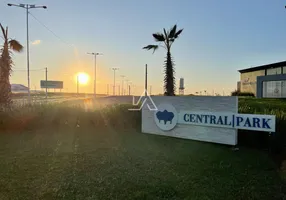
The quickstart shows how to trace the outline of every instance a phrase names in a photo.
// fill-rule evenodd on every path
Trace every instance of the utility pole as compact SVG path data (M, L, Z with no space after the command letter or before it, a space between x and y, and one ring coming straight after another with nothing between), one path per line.
M46 66L45 70L46 84L45 93L46 91L46 101L47 99L47 84L48 76L47 78L48 74L47 76L48 70L47 72L47 68Z
M133 96L134 95L136 90L136 87L133 83L132 85L132 89L131 87L132 91ZM141 92L140 96L142 94Z
M145 96L147 96L147 63L145 66Z
M77 95L79 95L79 75L77 75Z
M115 74L116 70L119 70L119 68L112 68L112 69L114 72L114 76L113 89L113 95L115 95Z
M109 95L109 84L107 84L107 95Z
M126 81L126 95L128 95L128 94L129 80L128 79L124 80Z
M29 59L29 24L28 15L29 17L28 4L26 7L26 18L27 32L26 36L27 36L26 40L27 44L27 70L28 86L28 104L32 103L31 102L30 91L30 74Z
M120 97L120 85L118 85L118 94Z
M129 87L129 97L131 93L130 92L130 84Z
M128 91L129 89L129 97L131 95L132 83L133 82L129 82Z
M93 53L86 53L94 56L94 97L96 97L96 59L97 55L104 55L101 53L97 53L91 52Z
M122 87L121 85L122 89L122 95L123 97L124 87L124 77L126 76L122 75L121 74L122 80Z
M27 4L12 4L8 3L7 5L9 6L13 6L22 8L26 9L26 20L27 34L26 38L27 46L27 72L28 88L28 104L32 103L31 102L30 87L30 77L29 54L29 22L28 18L29 14L29 9L41 8L46 9L47 9L47 6L39 6Z

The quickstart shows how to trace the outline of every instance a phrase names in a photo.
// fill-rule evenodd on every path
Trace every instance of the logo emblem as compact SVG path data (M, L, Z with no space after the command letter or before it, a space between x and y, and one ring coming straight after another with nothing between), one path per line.
M154 113L154 119L157 126L162 130L167 131L173 129L176 125L178 121L178 115L176 110L172 105L168 104L159 104L161 105L157 106L158 110L155 112Z
M135 103L134 96L133 97L132 104L133 106L137 106L141 103L142 103L140 107L141 108L133 108L127 110L134 111L138 111L142 110L143 107L146 102L147 104L147 106L150 111L156 111L158 110L154 102L149 94L147 90L144 90L144 91L137 102L138 103Z

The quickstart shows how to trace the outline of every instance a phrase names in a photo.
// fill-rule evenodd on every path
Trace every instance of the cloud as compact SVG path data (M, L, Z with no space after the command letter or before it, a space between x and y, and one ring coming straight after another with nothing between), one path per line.
M32 45L39 45L41 42L41 40L36 40L32 42Z

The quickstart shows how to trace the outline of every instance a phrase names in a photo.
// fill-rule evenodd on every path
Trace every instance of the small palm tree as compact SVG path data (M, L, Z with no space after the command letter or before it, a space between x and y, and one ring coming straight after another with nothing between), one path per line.
M0 23L0 27L2 32L2 36L4 43L2 47L0 49L0 105L1 107L5 106L6 107L10 105L11 101L11 89L10 80L9 80L12 70L13 62L11 56L12 52L11 51L21 52L23 50L23 46L16 40L8 38L8 27L6 27L6 30Z
M166 31L164 27L163 32L164 33L154 33L153 36L156 42L159 42L159 45L149 45L142 48L148 50L153 50L153 54L159 47L163 47L167 50L167 54L165 64L165 72L164 83L165 95L168 96L174 96L175 94L175 84L174 69L174 65L171 54L171 49L172 45L177 38L182 33L183 29L181 29L177 31L177 25L175 25L168 31Z

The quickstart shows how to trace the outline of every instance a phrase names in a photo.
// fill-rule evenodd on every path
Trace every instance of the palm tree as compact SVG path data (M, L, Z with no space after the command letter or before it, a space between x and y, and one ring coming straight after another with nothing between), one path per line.
M9 80L12 70L13 62L11 57L12 51L20 52L23 50L23 46L16 40L8 38L8 28L7 26L5 30L1 23L0 26L2 33L2 38L4 42L3 46L0 49L0 105L1 107L5 106L6 107L10 105L11 101L11 89L10 80Z
M177 25L175 25L167 32L164 27L163 32L164 33L154 33L153 36L156 42L159 42L159 45L149 45L142 48L148 50L153 50L153 54L159 47L163 47L167 50L167 54L165 64L165 72L164 83L165 95L168 96L175 96L175 84L174 69L174 65L171 54L171 49L172 45L177 38L182 33L183 29L181 29L177 31Z

